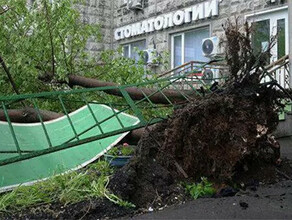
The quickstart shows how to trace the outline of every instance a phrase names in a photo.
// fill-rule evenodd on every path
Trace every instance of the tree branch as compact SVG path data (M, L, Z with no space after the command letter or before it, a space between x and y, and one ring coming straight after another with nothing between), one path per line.
M11 9L8 7L5 8L1 6L2 12L1 10L0 15L4 14L5 13Z
M48 27L49 37L50 42L51 46L51 55L52 71L52 77L55 76L55 50L53 40L53 38L51 23L50 19L49 14L47 3L48 2L44 1L44 6L46 19Z
M9 117L11 121L11 122L24 123L32 123L39 122L39 119L38 114L36 110L32 108L24 108L22 109L9 109L8 112ZM47 121L51 120L56 119L63 116L63 114L49 111L45 110L39 110L43 121ZM3 121L7 121L5 114L3 110L0 110L0 120Z
M17 88L17 87L8 68L1 55L0 56L0 61L1 65L3 68L7 76L12 87L16 94L20 94L18 89Z
M168 100L168 99L172 102L174 103L183 102L187 100L180 94L182 93L193 97L197 95L197 91L187 90L183 90L179 91L172 89L167 89L163 90L163 94L159 92L155 94L154 93L158 90L156 89L143 88L131 87L127 87L129 88L125 88L125 89L133 100L140 100L145 98L145 95L150 96L148 97L153 103L160 104L170 104ZM108 82L101 81L94 79L81 76L74 75L70 75L68 76L69 80L69 86L73 87L74 86L79 86L87 88L102 87L115 86L119 86L119 84ZM123 95L119 89L118 88L114 88L112 89L107 89L101 90L104 92L108 94L123 97Z

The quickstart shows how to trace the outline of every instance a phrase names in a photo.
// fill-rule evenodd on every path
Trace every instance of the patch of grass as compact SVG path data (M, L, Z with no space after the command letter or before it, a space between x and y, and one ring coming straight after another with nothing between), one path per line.
M19 211L28 208L51 203L59 203L65 206L69 204L72 204L92 198L107 198L116 204L127 207L134 207L134 205L124 201L109 192L107 188L110 176L113 172L113 170L106 161L100 161L95 164L89 165L87 169L82 171L74 171L67 174L56 176L42 182L37 183L31 186L20 186L11 192L0 195L0 212Z
M207 180L207 178L202 177L201 180L201 182L196 184L186 184L185 189L186 187L187 192L190 194L193 199L197 199L200 197L207 196L211 196L215 194L216 193L216 189L214 188L212 183Z
M116 146L111 149L107 152L108 155L117 156L129 156L133 155L133 154L135 150L135 146L127 145L120 145Z

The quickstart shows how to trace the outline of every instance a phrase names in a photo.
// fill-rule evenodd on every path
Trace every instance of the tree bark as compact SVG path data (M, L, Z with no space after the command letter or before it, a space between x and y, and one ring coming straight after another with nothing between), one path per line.
M11 109L7 110L8 112L9 117L11 121L11 122L22 123L33 123L40 122L37 111L35 109L31 108L24 108L22 109ZM45 110L40 110L40 114L42 118L43 121L48 121L56 119L63 116L63 114L49 111ZM0 121L7 121L5 114L3 110L0 110Z
M7 76L12 87L16 94L20 94L18 89L17 88L17 87L9 70L7 66L2 57L1 55L0 57L0 63L4 70Z
M176 103L186 101L186 100L181 93L185 94L189 96L194 96L196 95L196 91L188 90L181 90L180 92L176 90L172 89L165 89L163 90L163 94L159 92L149 97L149 96L157 91L157 89L153 89L133 87L129 87L125 89L133 100L140 100L145 98L146 94L151 101L152 102L156 104L169 104L168 98L171 102ZM71 87L75 86L79 86L87 88L102 87L115 86L119 86L119 84L114 83L110 82L106 82L94 79L81 76L74 75L70 75L68 76L69 80L69 84ZM123 97L123 95L119 89L118 88L114 88L112 89L107 89L101 90L104 92L108 94Z
M11 109L7 110L10 118L11 122L18 123L35 123L40 122L38 115L36 110L32 108L25 108L23 109ZM147 130L144 128L137 129L130 132L122 141L122 142L132 144L137 144L143 135L148 129L152 129L154 125L150 126L149 126ZM65 115L62 114L45 110L40 110L40 112L43 121L48 121L56 119ZM7 121L3 110L0 110L0 121Z

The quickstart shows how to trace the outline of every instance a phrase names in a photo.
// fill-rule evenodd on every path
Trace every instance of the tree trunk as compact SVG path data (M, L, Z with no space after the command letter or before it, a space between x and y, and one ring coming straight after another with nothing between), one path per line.
M163 94L159 92L149 97L148 97L151 101L152 102L158 104L169 104L168 98L171 102L176 103L186 101L186 100L181 93L185 94L189 96L194 96L196 95L196 91L188 90L181 90L180 92L176 90L172 89L165 89L164 91L163 89ZM87 88L102 87L114 86L118 86L120 85L115 83L100 81L95 79L74 75L69 75L69 84L71 87L74 86L79 86ZM157 89L153 89L133 87L129 87L125 89L133 100L140 100L146 97L145 96L145 95L149 96L157 91ZM104 92L111 95L119 96L123 97L123 95L119 89L115 88L111 89L107 89L101 90Z
M152 125L150 126L146 129L145 127L131 131L121 142L123 143L127 143L133 145L137 145L137 144L142 137L144 135L153 129L155 125Z
M8 110L8 114L10 118L11 122L22 123L33 123L40 122L38 115L36 110L32 108L26 108L22 109L10 109ZM45 110L40 110L40 114L42 118L43 121L49 121L63 116L63 114L49 111ZM7 121L5 114L3 110L0 110L0 121Z

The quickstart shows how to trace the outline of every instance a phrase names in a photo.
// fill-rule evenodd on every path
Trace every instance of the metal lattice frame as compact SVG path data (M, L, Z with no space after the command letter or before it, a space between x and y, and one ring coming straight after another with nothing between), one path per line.
M0 166L6 165L29 159L75 147L87 143L130 131L160 122L166 118L166 115L163 116L154 114L150 119L142 109L160 109L162 108L171 110L175 107L191 101L193 97L202 95L199 88L203 87L205 92L210 92L209 87L200 77L193 74L194 71L202 71L202 69L211 65L205 63L196 65L192 63L191 71L171 77L161 78L151 81L138 84L97 88L81 89L66 91L47 92L36 94L14 95L12 96L0 97L1 106L4 112L12 136L14 141L15 149L12 153L16 153L19 155L0 160ZM32 151L25 151L19 143L17 136L14 130L14 124L12 123L7 110L12 104L25 101L31 103L36 111L43 131L47 141L47 149ZM45 100L52 100L57 101L68 120L74 136L62 144L55 146L52 143L45 124L40 113L38 102ZM95 124L81 132L77 132L69 114L66 103L77 102L81 105L86 105L95 121ZM91 108L90 104L107 104L113 111L112 115L102 121L98 121ZM127 112L139 118L140 122L132 126L126 126L119 119L119 115L125 112ZM102 128L102 124L112 118L116 118L122 127L114 131L108 132L104 132ZM115 89L118 89L122 95L122 102L118 103L112 103L104 92ZM134 88L140 90L145 97L137 101L133 100L127 91L127 88ZM86 94L103 94L104 102L87 101ZM160 94L165 98L166 104L156 104L150 99L157 94ZM180 94L180 102L175 101L168 97L167 92L170 89ZM86 138L81 138L81 136L96 127L100 130L100 134L91 136ZM141 88L155 88L151 94L146 94ZM4 149L0 149L0 154L9 152ZM114 107L118 106L120 110L116 111ZM81 97L81 99L76 100L75 96ZM187 84L188 89L184 89Z

